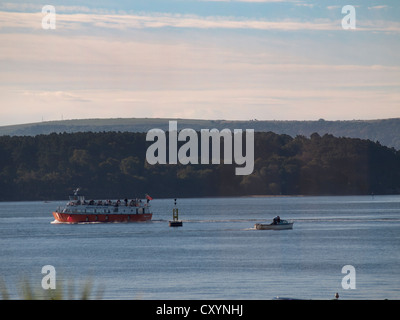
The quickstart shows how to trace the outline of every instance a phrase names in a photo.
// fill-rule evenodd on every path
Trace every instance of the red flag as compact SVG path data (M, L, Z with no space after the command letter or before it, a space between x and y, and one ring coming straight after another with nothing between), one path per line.
M146 195L146 199L149 200L153 200L153 198L147 194Z

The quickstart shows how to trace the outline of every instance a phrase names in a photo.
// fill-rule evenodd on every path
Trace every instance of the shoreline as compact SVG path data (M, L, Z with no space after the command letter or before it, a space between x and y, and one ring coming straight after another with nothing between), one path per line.
M387 196L400 196L400 194L375 194L371 195L365 194L351 194L347 195L343 194L344 195L253 195L231 196L201 196L195 197L197 196L187 197L164 197L154 198L153 201L157 200L161 200L182 199L207 199L209 198L214 199L219 198L223 199L230 198L296 198L319 197L364 197ZM41 199L21 199L19 200L0 200L0 203L15 202L41 202L45 203L60 202L64 202L69 200L67 199L53 199L55 200L49 199L45 200Z

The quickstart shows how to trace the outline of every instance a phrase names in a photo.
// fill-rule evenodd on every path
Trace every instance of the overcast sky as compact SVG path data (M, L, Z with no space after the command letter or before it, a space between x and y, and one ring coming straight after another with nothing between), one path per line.
M372 119L400 117L400 4L398 0L375 1L369 0L345 1L279 0L173 0L113 1L105 0L61 1L49 0L56 10L56 29L42 29L42 1L0 1L0 125L4 125L65 119L135 117L169 117L206 119L259 120L329 120ZM356 30L342 29L342 6L352 4L356 11Z

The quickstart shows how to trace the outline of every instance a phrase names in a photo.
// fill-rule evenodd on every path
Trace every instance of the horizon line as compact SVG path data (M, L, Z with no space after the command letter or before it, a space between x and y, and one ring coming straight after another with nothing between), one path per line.
M371 122L375 121L396 120L400 120L400 116L398 117L384 118L362 119L336 119L334 120L321 118L313 120L311 119L288 119L284 120L268 119L270 120L264 119L211 119L189 118L180 118L146 117L126 117L104 118L78 118L72 119L50 120L44 120L35 122L31 122L11 124L0 124L0 128L7 127L28 125L32 125L45 124L66 122L75 121L93 121L122 120L149 120L182 121L194 121L205 122L209 121L230 122Z

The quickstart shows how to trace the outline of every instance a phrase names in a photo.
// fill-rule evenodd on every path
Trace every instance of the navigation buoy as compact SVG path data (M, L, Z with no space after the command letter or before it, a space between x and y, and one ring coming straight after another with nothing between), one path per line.
M176 203L177 199L174 199L173 217L173 220L171 221L169 221L169 226L172 227L179 227L183 225L182 220L179 220L178 217L178 208L176 207Z

